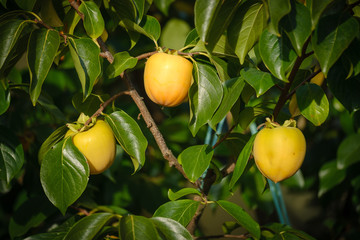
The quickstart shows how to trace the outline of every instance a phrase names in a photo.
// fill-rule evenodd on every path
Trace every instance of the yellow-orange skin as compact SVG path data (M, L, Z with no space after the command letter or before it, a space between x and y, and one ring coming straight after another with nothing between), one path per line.
M282 127L269 128L265 128L260 131L255 138L253 149L253 154L257 167L264 176L276 183L290 177L295 174L302 164L305 156L306 148L306 143L303 133L297 128L280 126Z
M145 90L148 96L153 102L166 107L173 107L179 105L187 99L188 93L192 80L192 74L193 64L183 57L177 55L173 55L165 53L156 53L149 58L146 63L144 73L144 82Z
M79 150L86 158L90 168L90 174L99 174L103 172L110 167L113 163L115 157L116 151L116 144L114 136L112 130L108 124L102 120L97 120L95 125L87 131L76 133L69 129L65 136L65 137L73 135L72 139L74 144Z

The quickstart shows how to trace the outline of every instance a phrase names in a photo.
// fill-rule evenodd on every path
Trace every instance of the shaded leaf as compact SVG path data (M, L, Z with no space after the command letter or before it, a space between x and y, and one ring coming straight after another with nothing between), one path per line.
M311 83L310 84L306 84L302 86L296 91L296 95L297 103L302 115L314 124L314 125L319 126L326 120L329 113L329 103L327 98L321 87L315 84Z
M84 27L87 33L91 38L95 39L101 36L105 28L105 23L99 8L95 2L89 1L82 1L79 7L79 11L84 14L84 19L83 21Z
M156 6L164 15L168 16L168 13L170 5L176 0L154 0L154 2Z
M138 171L144 165L145 161L145 153L148 143L139 126L136 121L123 111L117 111L105 116L106 121L111 127L118 142L129 156L131 157L134 167L134 172Z
M183 151L182 151L178 157L180 163L181 163L185 173L191 182L195 182L205 171L208 168L213 155L213 151L211 147L210 146L205 144L206 145L195 145L187 148Z
M59 17L57 12L55 8L52 0L41 0L41 6L40 15L43 21L44 22L49 25L53 27L61 27L64 25L62 21Z
M10 95L10 90L7 83L7 80L0 80L0 115L6 112L7 110L10 105L11 96Z
M78 199L85 189L87 185L89 173L89 168L86 159L78 149L73 145L71 138L67 138L54 145L51 149L47 151L41 163L40 176L41 183L45 193L49 200L63 213L64 215L68 206Z
M337 168L341 170L347 168L353 164L360 161L360 135L358 134L354 134L349 136L343 140L338 148L337 153Z
M200 203L199 201L196 201L188 199L182 199L184 200L171 201L164 204L159 207L155 212L153 216L154 217L163 217L172 219L178 222L183 226L186 227L189 223L196 212L197 209Z
M85 38L79 39L75 39L69 38L69 44L71 55L75 65L75 68L79 77L82 87L84 100L91 94L95 81L101 72L100 57L99 58L100 50L97 46L91 39Z
M270 73L261 71L254 68L243 68L240 73L247 83L248 83L254 88L257 97L261 96L263 94L273 86L276 84L276 78L271 75Z
M183 188L176 192L173 192L170 188L168 191L168 196L171 201L177 200L178 199L184 196L191 194L195 194L201 196L201 192L200 194L199 190L192 188Z
M161 31L161 27L158 21L154 17L147 15L142 21L139 25L134 22L129 20L130 19L122 19L122 20L119 24L126 29L134 32L142 34L153 40L155 43L159 39Z
M22 145L20 142L11 130L3 126L0 126L0 179L6 182L6 184L9 184L11 180L15 177L22 167L24 163L24 153Z
M319 171L319 187L318 196L320 197L325 193L332 189L334 187L339 184L344 180L346 176L346 172L345 169L338 169L337 166L337 162L338 161L334 160L324 164Z
M279 27L279 23L281 19L291 11L291 7L290 0L272 0L268 2L269 13L270 15L270 20L269 31L276 35L280 36Z
M67 121L67 120L64 114L54 103L52 98L46 94L42 92L37 100L37 103L49 113L55 120L55 122L66 123Z
M33 104L35 106L38 98L40 95L42 86L45 79L51 67L58 50L60 43L60 37L59 32L49 29L43 29L37 29L32 32L28 44L28 48L27 57L30 76L30 97Z
M318 22L320 17L328 5L331 5L329 4L335 0L320 0L322 1L314 0L310 0L312 1L308 1L307 4L310 10L311 15L312 29L314 29Z
M81 93L79 93L74 95L72 99L72 103L74 107L79 113L83 113L88 116L92 116L99 108L101 104L105 102L109 97L108 95L102 95L90 94L88 98L84 101Z
M256 135L252 135L244 147L241 151L237 159L235 166L234 171L231 178L229 185L229 189L233 189L233 188L243 173L250 157L250 156L252 153L253 144L255 139Z
M222 200L215 202L221 207L228 213L242 226L256 239L260 239L260 237L261 233L259 224L247 213L239 206L234 203L228 201Z
M33 8L37 0L15 0L16 4L21 8L24 10L31 11Z
M223 93L223 89L220 81L214 69L208 65L201 63L196 62L194 65L195 72L194 74L195 82L191 86L189 91L190 105L190 120L189 127L194 137L198 131L202 126L206 124L220 104L222 97Z
M136 66L137 62L137 58L132 57L129 53L125 51L126 52L120 52L115 54L113 63L108 66L106 70L106 73L109 78L114 78L118 76L127 69L130 69Z
M235 15L228 28L228 42L233 48L240 61L240 65L244 63L245 58L254 45L258 40L261 34L267 25L268 16L267 13L266 8L263 3L255 1L247 1L238 9Z
M174 240L172 239L181 240L192 240L193 238L192 236L186 228L176 221L173 220L168 218L159 217L155 217L151 219L157 229L160 233L164 240Z
M359 27L357 20L347 13L335 15L329 15L321 18L313 34L312 41L312 46L314 50L315 55L319 61L322 72L327 76L330 69L335 63L341 55L350 44L357 34L358 31L354 31L354 29L358 29Z
M159 239L159 237L155 227L151 220L145 217L141 216L129 215L130 216L125 216L121 218L119 228L120 226L120 239L123 240L154 240Z

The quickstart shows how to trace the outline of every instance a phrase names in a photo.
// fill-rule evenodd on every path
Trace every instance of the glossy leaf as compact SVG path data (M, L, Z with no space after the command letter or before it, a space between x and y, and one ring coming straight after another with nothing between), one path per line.
M198 189L192 188L183 188L176 192L173 192L170 188L168 191L168 196L171 201L173 201L190 194L195 194L201 196L201 194Z
M7 83L7 80L3 80L5 81L0 80L0 115L6 112L8 108L10 105L11 96L10 95L10 90Z
M153 1L154 0L133 0L134 3L137 10L137 22L141 22L141 21L143 17L146 13L150 7Z
M122 21L118 24L123 27L131 31L142 34L153 40L155 42L159 39L161 31L161 27L158 21L154 17L147 15L142 21L140 25L136 24L135 22L131 21L128 19L122 19Z
M89 1L82 1L80 6L79 7L79 11L84 15L84 19L83 21L84 27L87 33L91 38L95 39L101 36L105 28L105 23L99 8L95 2Z
M145 161L145 153L148 143L146 139L136 121L123 111L117 111L105 116L106 121L111 127L118 142L125 151L131 157L133 164L134 168L134 172L138 171L144 165Z
M4 181L6 184L10 184L10 182L16 175L22 167L24 163L24 153L22 145L20 142L11 130L3 126L0 126L0 179Z
M265 30L262 34L260 38L259 47L261 57L263 61L266 66L275 77L283 81L287 82L286 73L288 69L294 62L296 58L296 54L292 48L291 44L286 36L279 37L275 35L270 33L269 31Z
M270 73L261 71L254 68L243 68L240 73L247 83L248 83L252 86L256 93L256 96L259 97L276 84L276 78L271 75Z
M44 22L49 25L53 27L60 27L64 26L64 25L57 12L54 6L53 1L46 0L42 0L40 1L41 5L40 15L43 21Z
M195 19L195 26L199 35L201 40L203 41L210 52L212 51L217 42L228 26L241 1L239 0L229 0L225 1L213 0L196 0L194 9Z
M195 182L205 171L208 168L213 155L213 151L212 148L205 144L206 145L195 145L187 148L183 151L182 151L178 157L180 163L181 162L183 168L185 173L191 182Z
M321 69L323 73L324 73L326 77L330 69L340 57L341 55L350 44L357 34L359 32L354 30L359 28L359 25L356 19L349 14L345 13L343 14L333 15L329 15L325 17L321 18L317 26L313 35L312 44L313 49L316 56L320 64Z
M335 0L320 0L322 1L316 0L310 0L312 1L308 1L307 4L310 10L311 15L312 29L316 29L315 28L322 14L328 5L329 5Z
M40 176L41 183L45 193L49 200L63 213L64 215L68 206L78 199L85 189L87 185L89 173L89 168L86 159L78 149L73 145L71 138L66 138L52 147L45 155L41 163Z
M216 202L220 207L221 207L228 213L242 226L256 239L260 239L260 235L261 233L259 224L247 213L239 206L234 203L224 200L220 200Z
M344 180L346 176L346 172L345 169L338 169L337 167L337 163L334 159L333 161L327 162L323 165L319 171L319 187L318 196L320 197L331 189L339 184Z
M68 128L64 125L55 130L42 144L38 153L38 159L39 163L41 163L46 153L54 147L54 145L55 145L61 141L68 130Z
M5 21L0 24L0 70L4 65L6 60L19 38L23 29L29 23L26 21L14 19L10 19L12 20Z
M183 226L186 227L189 223L196 212L200 203L201 202L188 199L182 199L184 200L171 201L164 204L159 207L155 212L153 216L154 217L163 217L172 219L178 222Z
M193 240L192 236L187 229L178 222L168 218L159 217L158 217L151 218L152 221L158 231L163 238L161 239L168 240L174 240L172 239L181 240Z
M360 161L360 134L353 134L344 139L341 143L338 149L337 154L337 168L341 170L349 167L353 164Z
M265 108L257 107L246 107L240 112L239 117L239 125L244 129L246 129L253 120L257 117L261 115L271 115L272 111L273 110Z
M38 98L40 95L42 86L45 79L51 67L58 50L60 43L60 37L59 32L49 29L37 29L32 32L29 39L27 57L30 76L30 97L33 104L35 106Z
M224 94L222 101L220 105L214 114L209 123L210 126L214 129L219 122L224 118L233 106L240 96L240 95L243 90L245 83L244 84L244 79L241 77L236 77L238 78L233 78L228 80L223 83L223 96Z
M347 110L351 112L355 110L360 108L360 99L358 95L360 91L360 75L348 78L348 73L350 72L351 68L348 63L344 65L342 61L338 61L330 70L327 79L326 79L329 87L334 96L340 101Z
M269 31L276 35L280 36L281 34L279 30L279 23L281 19L291 11L291 7L290 0L272 0L268 2L269 13L270 15L270 20Z
M71 55L75 65L75 68L79 77L82 87L84 100L91 94L95 81L101 72L100 57L99 58L100 50L98 47L91 39L85 38L79 39L75 39L69 38L69 44Z
M168 16L169 9L170 5L176 0L154 0L154 2L156 6L164 15Z
M320 125L327 119L329 112L329 103L327 98L321 87L315 84L309 83L311 84L306 84L300 87L296 92L296 97L298 105L302 115L306 118L316 126Z
M137 62L137 58L132 57L128 52L119 52L114 55L114 59L113 63L108 66L106 70L106 73L109 78L114 78L118 76L122 73L127 69L130 69L136 66Z
M74 107L79 113L83 113L88 116L92 116L99 108L101 104L105 102L109 97L108 95L100 95L90 94L88 98L84 101L81 93L79 93L74 95L72 99L72 103Z
M136 22L137 18L137 14L136 7L133 1L131 0L118 0L116 1L110 1L111 6L112 6L115 8L116 12L119 16L121 19L125 19L129 20L133 22Z
M104 212L105 213L94 213L90 215L83 218L74 224L68 233L64 237L64 239L94 239L97 234L99 233L106 223L108 223L114 216L113 214Z
M311 22L310 13L309 9L302 4L295 1L293 1L291 12L284 17L280 22L280 24L289 38L298 56L301 56L303 46L306 41L309 37L311 33Z
M228 28L228 41L230 45L231 45L239 59L242 65L249 51L253 48L254 44L258 41L261 34L267 25L268 16L265 5L263 3L255 1L247 1L239 8L230 24Z
M159 237L155 227L151 220L145 217L141 216L129 215L130 216L125 216L121 218L119 228L120 226L120 239L123 240L155 240L159 239Z
M223 92L222 86L220 81L214 69L208 65L201 63L195 63L194 65L195 71L194 75L195 81L191 86L189 91L190 105L190 120L189 127L194 137L201 127L206 124L208 120L214 113L220 104L222 98Z
M233 189L233 188L243 173L247 164L251 154L252 154L253 142L254 144L255 136L257 135L252 135L251 137L241 151L237 159L235 166L234 171L231 178L229 185L229 189Z
M28 232L32 228L38 226L50 216L57 211L56 209L49 201L45 196L37 196L28 199L21 204L14 213L9 223L9 233L12 238L21 236Z

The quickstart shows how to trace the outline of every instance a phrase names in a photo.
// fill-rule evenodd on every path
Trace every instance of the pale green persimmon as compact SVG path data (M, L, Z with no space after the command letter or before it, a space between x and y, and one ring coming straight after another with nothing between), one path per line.
M255 162L258 168L263 175L276 183L294 175L302 165L306 151L306 143L304 135L298 128L289 126L275 126L270 127L266 127L261 130L260 131L255 138L253 149L253 154Z
M78 133L71 130L68 130L65 137L71 136L74 144L79 150L86 158L90 168L90 174L99 174L103 172L110 167L113 163L115 157L116 151L116 142L112 130L108 124L102 120L97 120L94 126L88 130Z
M149 58L146 63L144 73L144 82L145 90L149 98L154 102L162 106L169 107L173 107L179 105L187 99L189 89L192 82L192 74L193 64L188 60L181 56L164 53L156 53Z

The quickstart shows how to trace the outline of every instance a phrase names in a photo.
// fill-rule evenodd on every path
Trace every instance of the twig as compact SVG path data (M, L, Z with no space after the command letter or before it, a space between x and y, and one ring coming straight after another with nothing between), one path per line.
M220 144L224 141L226 140L226 139L230 134L235 127L237 125L233 125L220 140L219 140L211 147L214 149Z
M304 84L309 81L315 76L322 71L320 70L314 72L313 73L298 85L289 93L287 97L288 99L292 97L291 96L295 93L298 88Z

